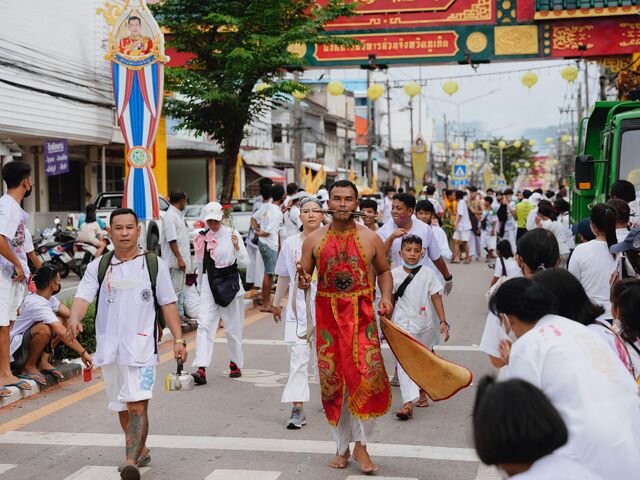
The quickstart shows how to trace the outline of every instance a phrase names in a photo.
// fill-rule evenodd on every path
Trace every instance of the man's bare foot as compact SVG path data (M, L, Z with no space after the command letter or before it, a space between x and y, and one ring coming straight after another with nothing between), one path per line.
M343 469L347 466L350 455L350 451L348 449L343 456L336 452L336 455L329 464L330 467L336 469Z
M366 446L361 444L360 442L356 442L353 453L353 457L360 465L360 469L362 473L369 474L373 474L378 470L378 466L374 464L369 455L366 449Z
M20 388L26 390L30 390L31 386L26 382L13 375L8 375L10 376L4 376L0 377L0 385L7 386L19 384L21 382L22 382L19 387Z

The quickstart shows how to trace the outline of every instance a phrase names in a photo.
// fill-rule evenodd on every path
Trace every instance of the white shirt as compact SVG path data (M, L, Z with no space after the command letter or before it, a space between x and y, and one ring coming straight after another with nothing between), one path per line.
M427 197L427 201L428 200L433 204L436 215L441 216L444 211L439 199L438 199L434 196L430 196L432 197Z
M536 206L528 213L526 223L526 228L528 231L537 228L536 222L535 221L538 211L538 207Z
M545 220L540 220L540 227L552 232L558 243L559 249L559 253L561 256L570 254L570 249L566 241L566 233L565 228L560 221L553 221L549 219Z
M88 223L86 221L81 224L77 237L77 241L85 243L93 244L98 237L101 232L101 229L97 221Z
M155 352L155 311L153 295L145 257L139 256L132 260L122 263L114 256L100 288L99 303L96 315L96 350L93 363L97 366L112 364L140 367L157 365L159 356ZM173 289L168 267L165 261L159 257L156 284L156 295L160 306L175 303L177 299ZM90 302L96 299L99 287L98 278L99 258L89 264L85 274L79 284L75 297Z
M640 207L637 199L628 203L630 210L630 218L629 220L630 228L634 228L640 225Z
M623 242L626 238L628 236L629 232L628 228L624 227L622 228L616 228L615 232L616 234L617 241L618 243Z
M495 262L494 273L494 277L500 278L504 275L508 278L513 278L522 277L522 271L518 266L516 260L512 257L506 259L502 259L504 262L506 272L503 272L501 258L497 258Z
M164 235L161 248L162 256L167 263L169 268L178 268L178 262L169 245L170 241L176 241L181 256L186 265L186 272L191 272L191 261L189 231L182 212L173 205L170 205L163 218L162 224Z
M406 288L402 297L398 299L394 307L392 319L393 323L412 334L421 334L435 327L435 319L433 315L433 311L430 307L432 295L443 291L443 286L430 268L423 266ZM409 275L403 268L403 266L392 268L393 286L394 294Z
M619 359L628 371L631 372L633 366L629 351L632 347L627 346L622 338L617 336L611 329L600 323L594 323L587 326L587 328L597 333L607 344L611 350ZM637 374L633 371L634 376Z
M296 275L297 271L296 264L301 259L302 243L301 234L287 238L283 244L279 254L275 269L275 274L279 276L285 276L290 278L287 306L285 313L285 342L292 343L298 342L306 335L307 323L307 316L305 296L305 291L297 288ZM315 297L317 289L317 269L314 270L313 279L310 286L311 290L311 315L315 318ZM294 294L296 299L296 313L293 309L293 302Z
M435 238L431 227L423 222L413 218L410 230L406 233L419 236L422 240L422 246L427 249L427 253L424 258L423 265L430 265L430 259L434 261L441 257L441 253L439 245ZM400 253L402 238L396 238L393 242L389 254L391 261L391 266L393 267L402 265L402 261ZM392 219L383 225L377 232L384 242L398 228Z
M479 346L479 350L493 357L500 358L501 356L499 349L499 344L500 340L506 340L509 338L504 330L498 317L492 313L490 311L487 316L483 333Z
M501 372L502 379L518 378L529 382L541 389L557 409L566 423L569 433L569 442L556 453L568 456L608 480L626 480L637 477L640 467L640 402L637 385L623 365L597 334L577 322L554 315L547 315L538 321L534 328L522 335L511 347L509 363Z
M610 252L606 242L599 240L592 240L578 245L573 252L569 262L568 269L581 283L590 299L595 303L602 306L606 311L599 319L611 319L610 289L609 280L617 265L616 261Z
M278 232L282 224L283 218L283 214L279 206L271 203L263 204L258 211L253 214L253 216L259 224L261 231L268 233L268 236L259 236L259 243L264 244L272 250L277 251L279 246L279 237Z
M604 480L604 478L589 470L576 461L559 454L553 453L540 459L533 463L528 471L510 477L510 480Z
M26 228L28 221L28 215L21 207L12 196L5 194L0 199L0 234L5 237L11 249L21 263L24 272L28 274L29 270L28 265L25 246ZM0 255L0 270L4 270L6 274L11 275L14 271L14 267L12 263Z
M575 237L571 229L570 220L570 215L567 213L563 213L557 220L562 224L564 231L565 242L570 250L573 250L575 247Z
M302 222L300 218L300 209L298 205L294 205L284 213L284 238L288 238L292 236L297 235L301 232L300 229L302 226Z
M445 231L441 227L437 226L431 226L432 231L435 238L440 248L442 258L446 260L446 261L450 261L453 255L450 249L448 239Z
M472 228L471 220L470 220L468 207L466 201L463 199L457 201L457 217L455 229L457 231L462 231L471 230Z
M386 195L383 199L382 218L382 223L385 224L392 219L392 199L387 196Z
M56 314L60 306L60 301L53 295L49 300L33 292L27 296L21 306L14 324L10 331L10 354L13 355L16 351L21 346L23 335L38 322L50 324L60 321Z

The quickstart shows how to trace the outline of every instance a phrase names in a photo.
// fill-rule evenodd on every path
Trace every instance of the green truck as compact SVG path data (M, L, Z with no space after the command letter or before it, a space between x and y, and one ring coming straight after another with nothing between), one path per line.
M571 214L572 224L588 217L590 208L593 204L605 202L613 183L619 179L628 180L635 185L636 191L640 191L640 101L603 101L596 102L590 114L581 121L579 128L579 139L575 164L575 173L572 186L572 201Z

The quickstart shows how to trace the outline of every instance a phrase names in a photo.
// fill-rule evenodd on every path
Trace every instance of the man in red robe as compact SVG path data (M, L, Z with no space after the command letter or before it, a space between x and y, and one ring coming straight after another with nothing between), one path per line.
M136 16L130 16L126 22L130 32L130 36L122 38L119 43L119 53L129 56L138 56L150 54L153 47L153 41L149 37L142 35L142 28L141 19Z
M331 223L313 233L304 241L299 269L299 288L308 288L314 268L318 268L318 282L316 298L317 352L323 405L337 445L337 454L329 465L334 468L345 468L350 455L349 443L355 441L353 455L364 473L373 473L378 469L367 454L366 443L372 432L374 418L384 415L391 406L391 392L381 353L373 302L376 276L382 295L378 310L389 317L392 309L392 279L382 241L378 235L363 225L356 224L352 215L358 206L358 194L355 184L342 179L329 188L329 208L333 210Z

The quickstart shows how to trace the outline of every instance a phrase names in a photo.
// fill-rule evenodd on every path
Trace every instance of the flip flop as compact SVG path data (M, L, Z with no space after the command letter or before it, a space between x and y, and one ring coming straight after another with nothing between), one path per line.
M64 379L64 375L62 374L58 368L54 368L50 369L44 369L41 371L45 374L49 374L59 379Z
M405 407L401 409L396 412L396 417L400 420L408 420L412 418L413 414L413 413L410 409Z
M7 388L4 386L0 386L0 398L5 398L11 396L12 392Z
M146 466L151 462L151 458L150 451L149 449L146 454L144 456L140 456L137 461L136 465L139 469ZM121 464L118 468L118 472L122 472L125 466L125 464Z
M46 380L42 374L33 372L32 373L22 374L17 377L26 380L32 380L36 382L38 384L42 386L46 386L47 384Z
M419 408L425 408L430 406L429 400L425 399L424 400L420 400L416 402L415 406Z
M17 382L10 384L5 384L4 387L15 387L21 390L31 390L31 386L29 384L26 380L21 380ZM24 384L25 385L27 386L25 388Z

